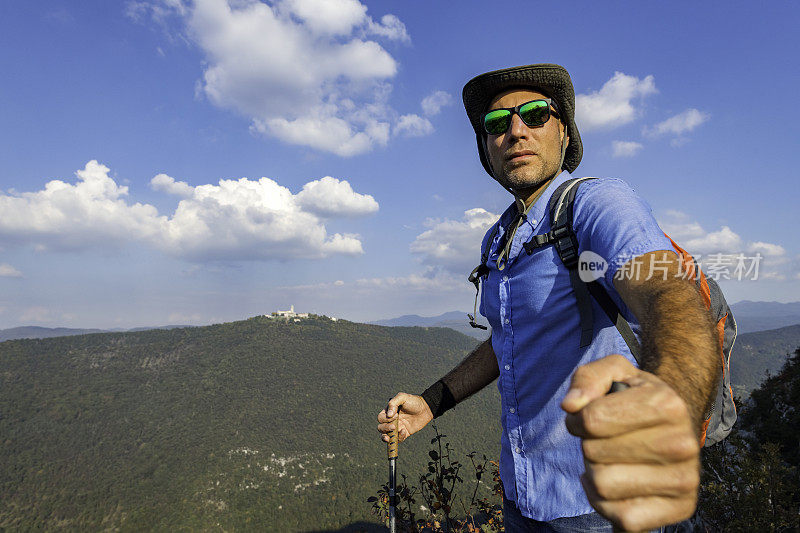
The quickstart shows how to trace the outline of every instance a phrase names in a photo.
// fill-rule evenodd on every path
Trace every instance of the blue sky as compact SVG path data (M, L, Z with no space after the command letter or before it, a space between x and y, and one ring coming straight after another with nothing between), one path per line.
M0 327L30 325L114 328L176 323L197 324L234 320L289 307L357 320L471 309L474 290L464 279L477 260L480 236L511 198L482 171L459 96L465 81L486 70L539 62L561 63L570 71L578 98L578 122L585 156L575 175L622 177L650 203L659 222L676 241L695 254L761 254L758 279L721 280L729 300L800 301L800 244L796 233L798 108L795 98L800 79L797 28L800 10L795 2L744 3L732 2L563 2L549 7L528 2L360 2L356 0L177 0L0 2L0 162Z

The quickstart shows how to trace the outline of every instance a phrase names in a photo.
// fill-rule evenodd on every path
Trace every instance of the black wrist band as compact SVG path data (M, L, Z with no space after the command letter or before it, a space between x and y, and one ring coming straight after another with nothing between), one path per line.
M421 395L428 405L435 419L448 410L454 407L457 403L448 386L441 380L439 380L423 392Z

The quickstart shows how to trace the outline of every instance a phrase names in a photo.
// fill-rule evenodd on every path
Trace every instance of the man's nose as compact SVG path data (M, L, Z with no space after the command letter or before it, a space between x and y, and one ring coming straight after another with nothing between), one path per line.
M511 123L509 127L509 132L510 136L518 138L527 136L530 132L530 128L523 122L520 116L516 113L513 113L511 119Z

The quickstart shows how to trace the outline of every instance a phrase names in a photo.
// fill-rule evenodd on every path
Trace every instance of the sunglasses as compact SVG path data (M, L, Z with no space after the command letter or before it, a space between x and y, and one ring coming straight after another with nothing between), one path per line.
M503 108L491 110L483 115L483 127L486 133L493 135L499 135L504 133L509 129L514 114L517 114L528 127L536 127L541 126L546 123L551 115L559 116L556 103L549 98L545 98L526 102L512 108ZM550 105L557 109L551 112Z

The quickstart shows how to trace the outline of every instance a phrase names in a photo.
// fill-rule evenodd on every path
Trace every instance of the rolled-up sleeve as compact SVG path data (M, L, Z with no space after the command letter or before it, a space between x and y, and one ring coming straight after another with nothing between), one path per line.
M590 250L602 257L608 264L604 277L598 280L611 292L616 292L613 286L613 278L619 268L633 258L646 253L661 250L674 251L671 243L657 223L647 202L635 193L633 189L622 180L614 178L586 180L579 188L575 197L573 225L579 243L579 253Z

